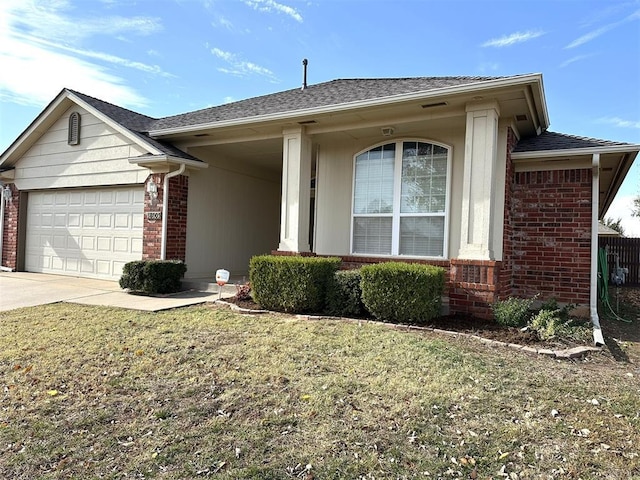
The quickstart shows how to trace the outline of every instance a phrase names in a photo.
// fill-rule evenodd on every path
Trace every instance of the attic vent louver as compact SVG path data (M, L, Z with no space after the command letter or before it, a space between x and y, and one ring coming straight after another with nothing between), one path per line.
M69 115L68 134L68 145L78 145L80 142L80 130L81 118L79 112L74 112Z

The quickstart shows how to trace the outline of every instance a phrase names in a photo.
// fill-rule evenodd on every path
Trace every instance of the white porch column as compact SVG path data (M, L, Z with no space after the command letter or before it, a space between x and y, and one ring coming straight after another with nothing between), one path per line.
M494 260L493 221L503 212L494 212L495 174L497 158L499 107L497 101L468 104L466 108L467 113L463 181L461 227L461 241L459 255L459 259Z
M283 130L283 160L280 241L279 246L279 251L302 252L309 252L310 191L312 148L312 143L310 137L304 133L304 127Z

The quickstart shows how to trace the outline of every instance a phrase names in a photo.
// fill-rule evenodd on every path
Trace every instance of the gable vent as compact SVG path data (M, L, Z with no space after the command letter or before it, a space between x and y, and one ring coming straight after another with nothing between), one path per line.
M79 112L74 112L69 115L68 132L68 145L78 145L80 142L80 132L81 118Z

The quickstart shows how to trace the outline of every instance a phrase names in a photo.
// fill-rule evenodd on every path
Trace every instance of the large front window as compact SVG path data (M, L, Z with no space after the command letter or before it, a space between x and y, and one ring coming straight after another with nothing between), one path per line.
M418 141L398 141L375 147L357 155L355 159L352 237L352 254L403 255L415 257L445 257L447 224L448 192L449 147Z

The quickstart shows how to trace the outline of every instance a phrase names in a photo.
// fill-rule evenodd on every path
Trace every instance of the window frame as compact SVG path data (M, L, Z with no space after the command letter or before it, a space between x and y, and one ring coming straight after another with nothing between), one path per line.
M352 158L352 182L350 220L350 255L368 257L444 260L448 258L449 248L450 197L451 197L453 146L429 139L412 137L403 137L380 142L369 146L355 153ZM445 200L444 212L417 213L413 212L401 213L402 193L402 174L403 146L405 142L416 142L429 144L446 149L447 153L446 163ZM361 214L355 214L356 166L357 157L374 149L388 144L395 144L395 153L393 173L393 204L391 213ZM444 228L442 256L424 256L400 254L400 220L404 217L444 217ZM366 218L391 218L392 223L391 230L391 254L354 252L354 237L355 221L357 217Z

